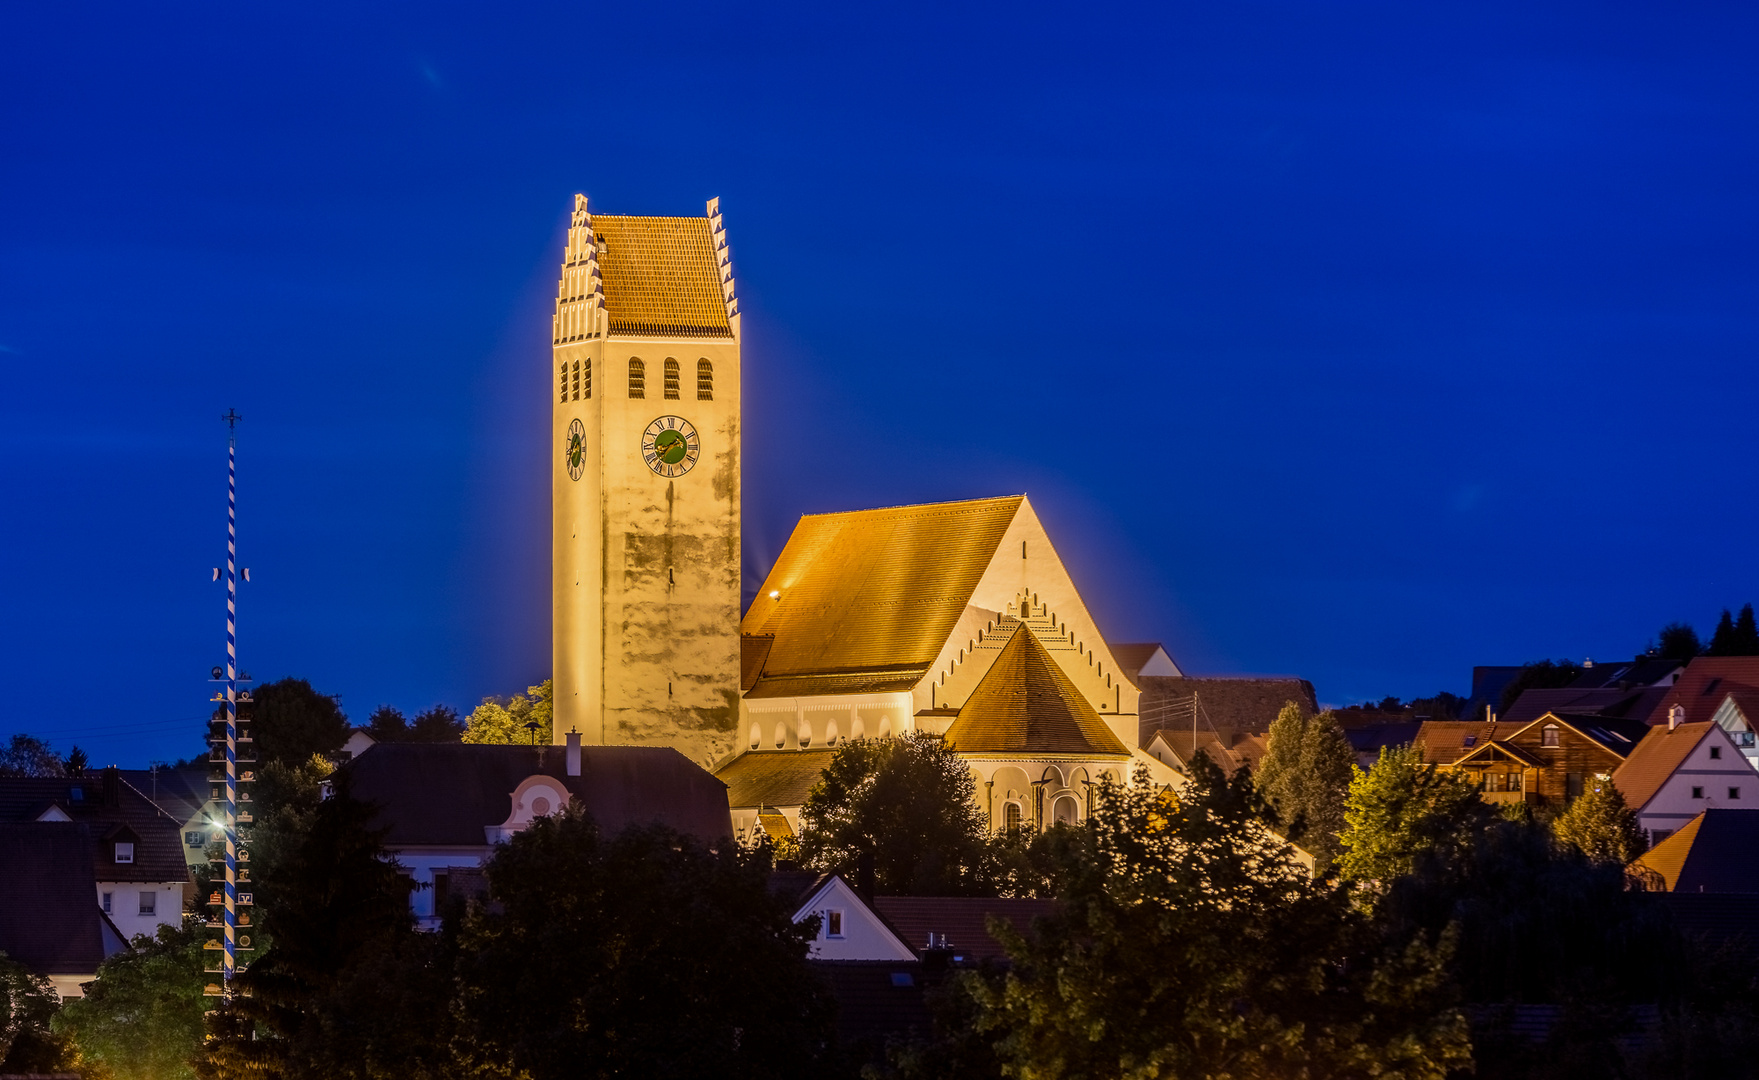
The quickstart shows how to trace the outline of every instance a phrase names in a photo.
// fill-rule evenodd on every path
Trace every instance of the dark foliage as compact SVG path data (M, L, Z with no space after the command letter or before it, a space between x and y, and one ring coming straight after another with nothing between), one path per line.
M381 705L371 716L366 726L366 733L377 742L459 742L467 726L454 708L439 704L417 715L413 720L406 719L402 712L389 705Z
M1759 624L1756 620L1752 604L1748 603L1742 607L1738 617L1732 619L1728 610L1724 609L1706 652L1709 656L1748 656L1759 655Z
M1704 652L1704 647L1695 629L1688 624L1680 622L1672 622L1663 626L1658 633L1656 654L1664 659L1688 660Z
M201 1053L204 1034L203 1014L212 1005L204 995L203 944L208 934L198 921L191 919L179 925L162 925L154 936L138 935L127 950L106 959L83 997L68 1001L54 1019L54 1029L75 1041L88 1068L101 1068L110 1080L188 1080L194 1075L192 1064Z
M547 1080L601 1077L688 1078L780 1078L821 1076L832 1058L829 1003L804 960L816 922L795 926L786 907L767 891L767 859L731 847L712 851L691 837L658 826L633 828L608 839L577 808L539 820L496 853L488 868L493 905L472 911L460 936L458 1052L477 1071Z
M8 742L0 746L0 777L52 777L64 775L65 762L51 750L46 742L33 736L21 733L13 735Z
M336 699L317 692L303 679L288 678L260 686L254 693L249 715L259 760L264 763L275 762L291 766L302 765L314 756L329 757L339 750L348 737L349 724Z
M69 1072L77 1062L77 1053L70 1039L51 1030L59 999L49 980L0 953L0 1074L43 1074Z
M1566 687L1583 673L1583 667L1574 661L1566 659L1555 660L1541 660L1525 664L1517 675L1503 690L1497 710L1499 714L1507 711L1524 691L1531 689L1548 689Z

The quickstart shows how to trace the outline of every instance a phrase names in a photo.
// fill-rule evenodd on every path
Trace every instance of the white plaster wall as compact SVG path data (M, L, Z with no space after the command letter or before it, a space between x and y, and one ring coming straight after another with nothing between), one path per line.
M841 879L837 877L813 897L795 914L793 921L797 923L815 914L822 916L818 937L809 945L810 955L816 959L843 960L907 960L917 958L908 943L900 942L878 919ZM829 934L828 920L822 917L832 910L841 911L843 933L835 938Z
M1649 801L1638 812L1639 825L1653 834L1658 831L1676 831L1704 810L1711 808L1759 808L1759 778L1724 730L1713 725L1697 747ZM1694 785L1704 789L1704 798L1694 799L1690 794ZM1714 746L1722 748L1720 759L1711 758L1709 749ZM1730 787L1740 789L1740 799L1728 799Z
M108 915L126 939L132 940L137 934L155 934L160 925L178 925L181 921L184 908L184 884L180 882L148 883L133 882L98 882L97 895L101 907L104 893L112 894L112 905ZM139 915L139 895L144 892L155 895L156 909L152 916Z

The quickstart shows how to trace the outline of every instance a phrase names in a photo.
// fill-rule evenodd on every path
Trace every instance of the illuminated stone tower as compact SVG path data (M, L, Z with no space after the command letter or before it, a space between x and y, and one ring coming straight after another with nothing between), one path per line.
M584 195L576 195L554 315L550 391L553 413L553 658L556 741L577 730L585 743L671 745L697 762L711 762L732 748L738 711L740 588L740 320L718 200L709 201L705 217L593 216Z

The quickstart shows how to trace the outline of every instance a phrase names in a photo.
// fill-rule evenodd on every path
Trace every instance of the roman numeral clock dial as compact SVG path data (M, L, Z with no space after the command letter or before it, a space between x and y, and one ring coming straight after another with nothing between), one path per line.
M670 478L681 476L692 468L700 456L700 441L696 429L687 421L679 417L667 415L657 418L647 426L642 436L641 450L644 461L653 473Z

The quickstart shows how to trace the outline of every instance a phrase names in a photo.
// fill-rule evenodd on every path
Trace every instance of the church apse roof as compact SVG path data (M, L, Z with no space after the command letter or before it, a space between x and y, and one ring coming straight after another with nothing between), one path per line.
M775 636L749 697L908 690L925 676L951 635L1025 497L1007 497L803 516L741 624L742 634Z
M590 221L595 235L604 246L597 256L610 334L674 337L729 337L733 336L709 217L641 217L594 214Z
M1041 644L1029 626L1020 625L962 708L944 738L955 752L970 754L1098 754L1126 756L1130 753Z

